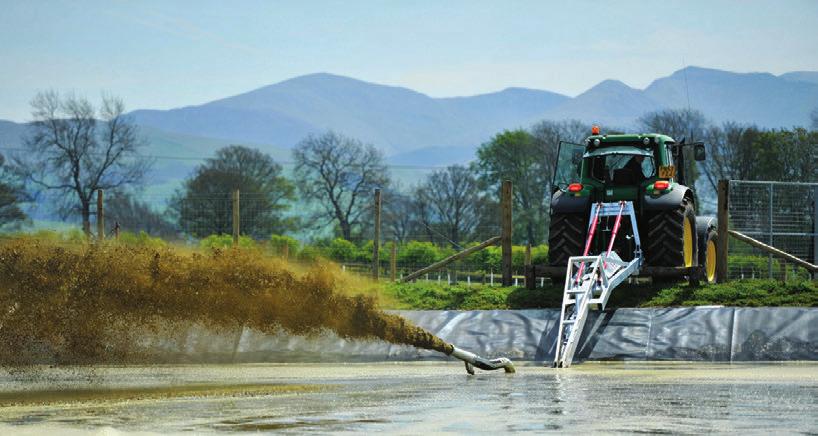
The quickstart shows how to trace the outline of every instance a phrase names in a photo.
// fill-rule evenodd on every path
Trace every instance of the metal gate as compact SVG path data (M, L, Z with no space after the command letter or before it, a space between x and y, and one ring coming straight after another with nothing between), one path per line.
M728 207L730 228L814 264L818 264L816 257L818 250L818 183L803 183L730 180ZM753 278L784 278L809 277L808 271L796 267L731 237L729 249L728 275L730 279Z

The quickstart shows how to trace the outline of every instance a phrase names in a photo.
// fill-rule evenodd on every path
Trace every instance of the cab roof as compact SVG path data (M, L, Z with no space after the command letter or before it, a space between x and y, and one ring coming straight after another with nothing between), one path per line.
M591 145L595 139L600 139L600 145L607 143L615 143L628 142L635 143L643 141L646 137L652 140L650 142L657 142L670 143L675 142L673 138L667 135L653 133L644 134L618 134L596 135L589 136L586 140L586 145Z

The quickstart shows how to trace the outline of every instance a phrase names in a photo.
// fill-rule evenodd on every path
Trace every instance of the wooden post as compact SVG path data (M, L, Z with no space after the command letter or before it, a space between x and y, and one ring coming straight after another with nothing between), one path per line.
M535 279L536 275L532 263L531 247L531 243L529 241L526 246L525 257L525 264L524 268L525 278L525 284L527 289L532 290L536 287L535 283Z
M102 242L105 238L104 210L104 194L102 189L97 189L97 233L98 241Z
M373 250L373 257L372 274L375 281L379 280L379 254L380 236L381 214L381 189L375 189L374 204L374 227Z
M392 241L390 261L391 279L392 282L396 282L397 278L396 257L397 259L397 241Z
M716 282L721 283L727 282L728 276L728 255L729 237L728 233L729 225L729 207L728 203L729 193L729 182L726 180L719 180L717 191L717 232L718 236L716 246Z
M814 190L813 201L814 210L813 227L814 227L813 232L814 232L813 239L813 256L812 263L818 265L818 186L816 186ZM813 273L813 279L818 280L818 271Z
M240 228L240 193L238 189L235 189L232 194L232 219L233 241L233 246L237 248L239 244Z
M512 286L512 182L509 180L504 180L502 184L501 199L501 252L502 286Z
M114 236L116 240L119 240L120 232L120 225L118 221L116 221L114 227Z
M282 247L282 253L281 253L284 260L288 260L289 254L289 246L286 242Z

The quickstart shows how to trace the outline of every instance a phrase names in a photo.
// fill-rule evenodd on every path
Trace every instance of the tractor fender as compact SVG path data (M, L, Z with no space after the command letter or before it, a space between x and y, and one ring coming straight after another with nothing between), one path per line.
M680 205L685 197L693 198L692 191L688 188L678 184L672 191L659 196L655 196L647 194L643 195L642 209L646 211L674 209Z
M590 197L586 196L578 197L571 195L569 195L562 191L558 191L552 196L551 203L551 214L560 213L564 214L567 213L588 213L590 202Z

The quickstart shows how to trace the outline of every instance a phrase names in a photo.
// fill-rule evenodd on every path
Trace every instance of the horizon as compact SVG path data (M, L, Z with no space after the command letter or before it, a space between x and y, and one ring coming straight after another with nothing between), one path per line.
M655 81L689 69L698 69L714 71L719 71L738 74L769 74L777 77L791 73L813 73L818 71L806 70L787 71L777 74L765 71L749 71L745 72L725 70L697 65L686 65L664 76L657 77L641 87L632 86L623 80L616 78L603 79L576 94L568 94L550 89L510 85L503 88L466 95L447 95L439 96L431 95L420 90L398 85L376 82L356 77L325 71L308 73L283 79L274 83L264 84L233 94L216 97L210 100L163 108L141 107L129 107L127 112L142 110L166 110L200 106L212 102L254 92L268 87L275 86L293 80L306 77L323 75L337 77L357 81L371 85L398 88L409 90L433 99L464 98L501 93L513 89L520 89L549 92L567 97L574 98L605 82L611 81L621 83L632 89L639 90L644 90ZM10 121L16 123L28 123L28 119L19 120L0 116L0 121ZM55 90L61 93L77 93L72 89L66 90L47 88L49 90ZM79 94L81 97L94 99L84 94Z
M378 84L408 88L434 98L480 95L514 87L543 90L574 97L606 79L618 80L635 89L643 89L652 81L691 65L741 73L761 72L776 75L799 71L818 71L818 59L803 54L818 52L818 39L809 26L818 19L818 4L804 0L784 3L726 1L649 4L626 2L612 5L589 2L568 5L521 2L511 6L488 3L432 3L379 5L365 3L319 2L271 4L259 1L236 4L173 2L114 3L101 1L77 9L71 2L31 3L3 2L5 12L0 18L0 36L6 43L1 53L7 65L0 70L0 118L18 122L29 120L29 101L38 90L72 91L93 99L103 91L122 97L130 109L167 109L201 104L309 74L324 72ZM590 32L582 26L589 15L603 17ZM752 57L745 47L753 47Z

